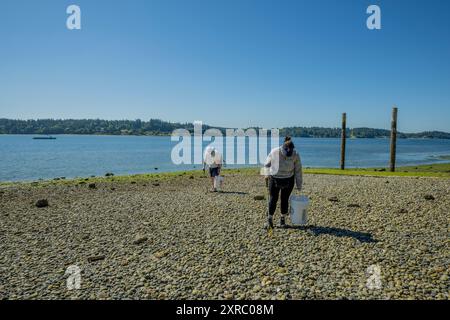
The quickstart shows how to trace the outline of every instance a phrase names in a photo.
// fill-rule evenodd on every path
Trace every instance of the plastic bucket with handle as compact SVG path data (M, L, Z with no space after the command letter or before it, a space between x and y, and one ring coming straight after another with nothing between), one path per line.
M298 196L293 194L290 198L290 215L291 223L294 225L306 225L307 223L307 209L309 205L309 200L307 196L302 195Z

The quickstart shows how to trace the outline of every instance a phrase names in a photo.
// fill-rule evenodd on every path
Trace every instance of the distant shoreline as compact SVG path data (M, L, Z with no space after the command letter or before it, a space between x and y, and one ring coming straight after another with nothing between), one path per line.
M172 134L148 134L150 135L142 134L103 134L99 133L87 134L78 134L74 133L60 134L30 134L20 133L16 134L6 133L0 133L0 137L3 136L28 136L32 137L47 136L82 136L115 137L170 137ZM398 140L450 140L450 138L424 137L397 137ZM339 137L334 137L312 136L291 136L292 138L311 139L342 139ZM373 140L387 140L391 137L347 137L347 139L354 140L370 139ZM280 135L280 139L284 136Z
M168 136L178 129L183 129L188 131L192 134L196 125L193 123L178 123L165 121L157 119L151 119L147 121L138 120L112 120L90 119L49 119L27 120L20 120L0 118L0 134L23 134L46 135L72 134L79 135L153 136ZM343 129L336 127L316 127L292 126L286 127L278 128L280 136L304 137L319 138L340 138ZM390 137L390 130L364 127L346 128L346 136L349 138L383 138ZM450 133L441 131L426 131L414 133L408 133L397 131L397 138L415 138L450 139ZM217 129L225 135L227 129L237 130L237 128L228 128L208 125L202 123L201 126L202 133L209 129ZM255 129L257 134L261 127L253 126L245 128L239 128L244 130ZM268 134L271 129L267 129Z

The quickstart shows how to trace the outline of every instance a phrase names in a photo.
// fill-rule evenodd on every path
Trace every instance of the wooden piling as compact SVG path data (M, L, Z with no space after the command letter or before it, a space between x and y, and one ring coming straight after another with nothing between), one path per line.
M397 107L393 107L392 111L391 128L390 150L390 170L391 172L395 172L396 157L396 150L397 130L397 121L398 109Z
M346 113L343 113L342 116L342 122L341 141L341 155L340 166L341 170L344 170L345 168L345 158L346 140Z

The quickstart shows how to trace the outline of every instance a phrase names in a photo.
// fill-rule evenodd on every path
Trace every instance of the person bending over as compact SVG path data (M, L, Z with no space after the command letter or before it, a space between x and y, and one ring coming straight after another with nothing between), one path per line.
M278 200L281 196L281 210L280 227L285 228L286 226L286 215L288 214L289 204L289 199L295 183L298 191L300 191L302 187L302 167L300 157L290 137L286 137L283 145L272 150L269 154L265 163L265 167L269 169L266 178L269 191L269 200L267 220L265 227L268 228L273 228L273 217L276 210Z

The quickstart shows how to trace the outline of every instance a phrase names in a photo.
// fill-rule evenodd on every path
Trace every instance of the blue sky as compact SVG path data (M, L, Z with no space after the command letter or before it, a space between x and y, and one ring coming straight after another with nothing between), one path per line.
M349 127L363 126L389 128L391 107L399 106L399 130L408 132L427 130L450 130L450 1L368 1L350 0L336 1L162 0L103 1L99 0L44 0L38 1L2 0L0 14L0 117L15 118L73 118L140 119L159 118L172 121L191 122L198 119L212 125L234 127L262 126L267 128L289 126L339 126L341 112L347 112ZM82 30L66 29L66 7L71 4L80 5L82 14ZM366 29L366 8L371 4L379 4L382 14L382 30Z

